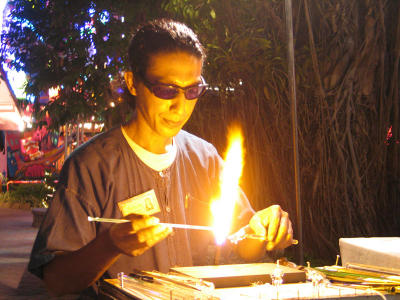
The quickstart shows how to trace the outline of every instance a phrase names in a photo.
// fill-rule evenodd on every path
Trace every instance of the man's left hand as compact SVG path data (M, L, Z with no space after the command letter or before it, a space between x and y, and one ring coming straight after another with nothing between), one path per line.
M293 232L292 225L287 212L282 210L279 205L273 205L269 207L259 211L254 214L249 223L250 226L256 235L264 236L267 242L266 245L266 250L269 251L274 250L283 249L293 244Z

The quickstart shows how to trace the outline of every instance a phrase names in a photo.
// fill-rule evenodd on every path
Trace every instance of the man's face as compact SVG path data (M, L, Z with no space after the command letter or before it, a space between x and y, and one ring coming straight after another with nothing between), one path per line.
M141 129L146 131L147 138L156 138L169 139L176 135L181 129L190 117L196 104L197 100L187 100L181 89L174 99L167 100L159 98L153 94L140 78L134 78L136 94L137 122ZM201 83L202 60L193 55L183 52L174 52L172 53L161 53L153 55L150 59L145 76L147 81L153 84L172 84L183 88Z

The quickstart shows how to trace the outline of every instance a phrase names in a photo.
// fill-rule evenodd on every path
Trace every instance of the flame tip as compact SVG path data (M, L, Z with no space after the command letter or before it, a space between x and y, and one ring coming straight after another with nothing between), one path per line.
M233 125L228 130L228 146L226 151L220 185L220 194L219 198L212 201L211 210L214 217L214 232L217 244L219 245L223 243L228 235L231 225L231 221L236 200L239 198L239 183L243 167L243 137L241 129L239 125Z

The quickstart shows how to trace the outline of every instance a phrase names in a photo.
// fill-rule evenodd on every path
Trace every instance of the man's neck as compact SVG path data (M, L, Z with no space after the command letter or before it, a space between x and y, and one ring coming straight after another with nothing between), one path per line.
M168 138L152 134L148 134L149 130L148 128L142 128L137 121L134 119L124 126L124 129L128 136L137 144L148 151L157 154L162 154L168 152L168 148L172 146L173 138Z

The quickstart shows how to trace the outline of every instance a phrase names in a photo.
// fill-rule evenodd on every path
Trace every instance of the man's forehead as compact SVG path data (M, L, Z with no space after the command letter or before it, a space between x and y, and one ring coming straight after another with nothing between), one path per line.
M169 83L173 83L182 86L190 85L194 83L201 82L201 77L203 64L202 59L185 52L174 52L172 53L161 53L154 55L150 58L146 72L146 76L148 80Z

